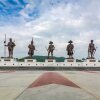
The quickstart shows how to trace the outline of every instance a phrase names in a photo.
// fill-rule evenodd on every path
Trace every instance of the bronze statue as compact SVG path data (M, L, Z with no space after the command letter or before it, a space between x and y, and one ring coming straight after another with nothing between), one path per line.
M69 57L69 58L73 58L73 53L74 55L73 49L74 51L74 45L72 43L74 42L70 40L68 43L69 43L67 46L66 50Z
M94 55L96 51L95 45L94 44L92 39L90 44L89 42L88 51L88 58L90 58L94 59Z
M13 51L15 46L16 46L14 42L13 43L12 38L10 38L8 44L4 46L7 46L8 47L9 57L9 58L13 58Z
M31 58L34 54L35 47L33 43L33 39L32 38L31 44L28 45L29 50L28 53L28 54Z
M51 58L53 58L53 51L55 50L55 46L54 46L52 41L50 41L49 44L49 46L47 50L48 52L48 58L50 58L50 52L51 54Z

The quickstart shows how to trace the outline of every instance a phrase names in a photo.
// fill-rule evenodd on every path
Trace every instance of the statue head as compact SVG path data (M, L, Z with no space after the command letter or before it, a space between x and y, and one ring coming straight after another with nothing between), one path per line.
M49 44L53 44L52 40L51 42L50 40Z
M93 43L93 40L91 40L91 43Z
M12 38L10 38L9 41L12 42Z
M70 44L74 42L71 40L67 43L71 43Z

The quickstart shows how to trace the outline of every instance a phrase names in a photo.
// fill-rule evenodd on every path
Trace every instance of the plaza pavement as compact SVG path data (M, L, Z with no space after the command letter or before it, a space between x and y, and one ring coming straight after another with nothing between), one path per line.
M7 71L0 71L0 100L100 100L100 71L9 71L5 70Z

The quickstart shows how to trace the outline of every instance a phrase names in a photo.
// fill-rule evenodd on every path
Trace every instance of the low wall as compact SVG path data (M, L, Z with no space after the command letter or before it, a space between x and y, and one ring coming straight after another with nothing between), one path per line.
M67 60L67 59L63 62L57 62L54 60L50 61L47 59L46 58L45 62L37 62L36 59L25 59L24 62L18 62L14 59L8 59L4 60L6 59L1 59L0 62L0 67L4 67L2 66L7 67L26 67L24 66L31 67L100 67L100 62L97 61L99 60L91 61L87 59L87 61L83 62L76 62L76 60L70 61Z

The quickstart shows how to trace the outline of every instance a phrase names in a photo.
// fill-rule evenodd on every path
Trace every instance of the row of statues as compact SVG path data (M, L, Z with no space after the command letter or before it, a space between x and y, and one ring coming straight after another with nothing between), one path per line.
M71 40L67 43L69 43L66 48L67 54L69 57L67 58L72 59L73 59L74 52L74 48L73 41ZM90 44L89 42L88 51L88 58L90 58L94 59L94 55L96 51L96 48L94 42L93 44L93 40L91 40ZM13 58L13 52L14 48L16 45L12 40L12 38L10 38L8 44L5 44L6 47L8 47L9 57L9 58ZM48 54L48 58L53 58L53 52L55 49L55 45L54 47L52 40L51 42L50 40L49 45L47 49ZM35 49L36 51L35 46L33 40L33 38L31 42L28 46L29 50L28 53L29 57L32 57L34 54Z

